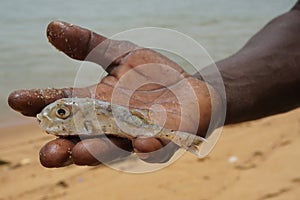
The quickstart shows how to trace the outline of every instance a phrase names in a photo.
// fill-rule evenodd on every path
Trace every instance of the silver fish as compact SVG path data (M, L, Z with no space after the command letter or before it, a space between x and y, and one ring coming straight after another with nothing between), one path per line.
M200 147L203 142L206 142L206 139L193 134L179 131L170 130L155 124L149 120L148 110L144 110L136 109L130 110L124 107L99 100L90 98L63 98L65 99L60 99L46 106L37 116L40 126L45 132L58 136L87 135L95 135L110 134L130 139L143 136L144 137L155 137L170 140L179 146L200 157Z

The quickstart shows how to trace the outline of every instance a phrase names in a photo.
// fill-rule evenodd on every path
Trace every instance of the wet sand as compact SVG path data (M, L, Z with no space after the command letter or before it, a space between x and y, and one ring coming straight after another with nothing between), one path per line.
M204 159L200 160L188 153L167 168L152 173L142 174L127 174L105 167L86 167L70 166L60 169L45 169L39 163L38 156L39 148L49 140L54 138L43 133L36 124L24 125L0 129L1 138L0 147L0 160L9 162L9 164L0 164L0 200L13 200L17 199L27 200L70 199L74 200L79 199L129 199L133 200L138 199L157 199L222 200L226 199L261 200L277 200L282 199L286 200L299 199L300 189L300 108L291 112L251 122L244 123L224 128L221 138L213 151Z

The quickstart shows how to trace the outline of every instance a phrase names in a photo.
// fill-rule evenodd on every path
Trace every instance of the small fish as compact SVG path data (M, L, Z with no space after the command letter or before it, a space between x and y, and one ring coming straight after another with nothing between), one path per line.
M90 98L63 98L52 103L45 107L37 116L41 128L49 134L66 137L66 136L79 135L95 135L110 134L125 138L132 139L143 136L144 137L155 137L170 140L179 146L200 157L200 147L203 142L206 142L206 139L189 133L167 129L153 123L149 118L149 111L137 109L130 110L124 107L99 100Z

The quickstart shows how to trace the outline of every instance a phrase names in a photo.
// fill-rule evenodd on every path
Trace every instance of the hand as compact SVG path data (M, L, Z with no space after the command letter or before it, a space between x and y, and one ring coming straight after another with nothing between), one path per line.
M80 60L88 60L104 66L109 65L106 69L109 74L96 85L84 88L43 89L25 90L14 91L9 97L8 102L11 107L26 116L35 116L48 104L58 99L75 96L80 97L90 97L95 94L95 98L111 102L113 94L117 94L113 99L114 103L124 105L128 99L130 108L147 109L161 109L153 113L152 119L159 124L162 123L160 118L161 113L166 113L165 123L161 124L165 127L174 130L179 130L189 132L197 130L198 135L205 136L211 117L211 100L218 103L219 102L217 93L211 96L205 83L188 75L175 63L164 56L150 49L141 48L134 44L126 41L121 41L109 40L102 36L85 29L63 22L51 22L47 29L47 35L50 42L57 48L72 58ZM59 138L49 142L40 150L40 162L46 167L62 167L73 163L79 165L96 165L101 163L86 150L86 145L93 149L99 155L101 155L102 161L110 161L122 157L128 156L131 152L135 152L142 159L147 162L165 162L169 160L178 147L172 143L168 145L169 141L153 138L137 138L132 141L111 136L109 139L93 138L81 140L74 137L64 139ZM184 95L185 99L191 99L191 104L188 105L183 117L182 116L179 99L174 94L174 90L178 93ZM142 80L149 80L153 82L163 80L164 85L173 86L173 92L160 84L151 83L135 88L136 84L140 84ZM113 154L117 147L122 148L128 152L121 155ZM193 92L189 92L184 84L180 84L183 80L187 81ZM198 113L194 112L199 108L201 121L196 120ZM112 141L116 145L112 145L108 140ZM99 44L101 44L101 48L97 49ZM128 92L132 94L128 98ZM119 85L122 79L122 86ZM96 51L91 52L96 47ZM152 105L161 105L156 107ZM146 67L138 68L145 65Z

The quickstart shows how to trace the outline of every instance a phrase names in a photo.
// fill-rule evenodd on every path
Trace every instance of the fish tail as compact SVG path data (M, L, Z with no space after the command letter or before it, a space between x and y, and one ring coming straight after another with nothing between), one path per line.
M176 131L172 131L171 133L167 133L163 134L163 137L170 140L182 148L186 149L186 150L195 155L198 157L202 157L201 154L201 148L202 144L207 142L207 140L205 138L192 134L186 132Z

